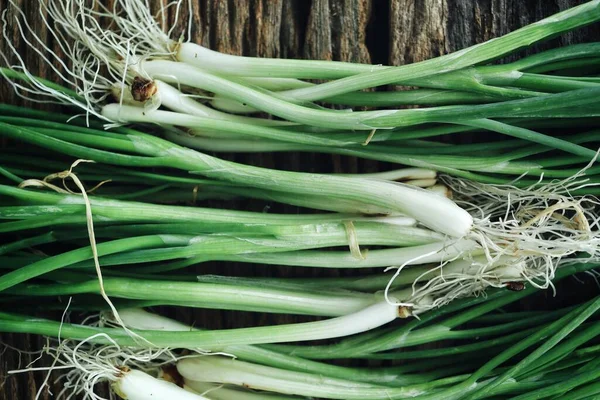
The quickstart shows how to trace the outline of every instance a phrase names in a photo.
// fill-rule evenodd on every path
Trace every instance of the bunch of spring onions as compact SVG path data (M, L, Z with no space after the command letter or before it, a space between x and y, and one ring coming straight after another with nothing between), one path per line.
M65 377L75 395L90 395L97 380L109 380L116 393L127 399L165 398L252 399L286 398L377 399L433 398L543 398L568 394L572 399L583 393L592 396L598 392L598 347L594 339L600 334L600 325L594 316L600 304L597 296L556 307L542 297L542 305L526 311L513 311L512 303L531 297L536 290L531 287L520 291L490 290L487 298L470 298L455 301L450 305L428 313L404 325L375 329L334 344L315 346L259 346L267 333L259 328L218 332L202 330L195 324L191 326L136 308L121 308L120 319L131 331L127 334L111 313L103 314L98 322L87 321L85 325L30 318L12 313L0 313L2 329L71 338L47 349L60 367L76 365L79 369ZM355 358L371 360L394 360L402 364L367 368L342 366L325 361L332 358ZM558 279L595 267L590 264L575 264L560 271ZM435 348L423 351L418 346L432 343ZM283 334L286 325L267 334ZM588 286L577 283L579 291ZM587 282L597 292L592 280ZM187 353L178 352L182 347Z
M600 20L600 0L590 1L489 42L420 63L398 67L301 60L262 59L225 55L168 36L141 0L118 0L113 10L81 0L50 0L39 5L49 31L59 39L68 64L52 53L14 7L15 22L31 47L56 71L61 84L34 77L15 50L18 65L0 70L18 92L31 96L50 96L56 101L85 110L86 118L0 104L0 136L10 139L0 163L0 301L13 312L0 312L0 331L43 334L61 339L45 350L66 372L65 396L93 398L96 382L111 381L115 392L123 398L248 399L313 397L338 399L583 398L598 394L598 350L593 341L600 332L595 316L600 300L592 296L552 310L513 311L506 307L573 274L593 271L600 259L596 158L599 145L600 44L590 43L546 51L504 65L491 62L530 45ZM346 155L399 164L393 171L349 175L273 170L221 159L203 152L314 152ZM203 325L188 325L144 311L143 307L168 306L303 316L302 322L204 330ZM70 308L99 316L76 323L28 317L42 300L49 310L64 310L67 296ZM269 276L231 276L221 271L222 261L259 264ZM240 201L246 204L302 206L303 214L271 213L235 209ZM367 369L333 364L330 359L392 360L392 365ZM446 134L459 141L462 134L487 136L480 142L454 146L431 139ZM360 269L358 275L318 278L305 271L324 269L341 271ZM417 87L411 90L365 91L389 84ZM347 337L338 342L294 343ZM411 347L435 343L435 351ZM289 266L306 272L292 277ZM95 22L99 16L110 23L105 27ZM403 325L397 320L418 316ZM284 268L285 277L272 277ZM199 275L190 269L201 264Z

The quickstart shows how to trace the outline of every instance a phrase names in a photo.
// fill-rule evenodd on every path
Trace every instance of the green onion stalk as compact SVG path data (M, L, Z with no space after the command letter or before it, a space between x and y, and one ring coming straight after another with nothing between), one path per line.
M78 130L62 131L58 134L0 122L0 134L69 156L124 167L162 167L202 174L209 178L281 193L286 192L304 196L294 204L338 210L357 213L393 215L403 214L450 238L432 243L395 249L374 249L363 258L358 251L341 253L312 250L316 244L298 242L298 236L314 230L296 231L295 244L291 247L283 241L260 238L259 243L246 240L235 229L246 231L247 226L220 228L221 232L238 234L228 237L211 237L200 239L196 245L185 244L163 249L133 247L102 256L104 265L173 261L183 258L248 262L315 267L352 268L397 266L397 277L407 265L453 260L460 265L466 259L467 268L451 266L450 283L440 274L419 290L419 297L434 297L433 308L454 298L475 293L488 285L503 286L508 281L527 280L535 284L548 285L563 257L583 251L590 252L592 261L598 252L593 244L597 228L590 203L570 198L567 191L586 184L578 179L564 181L558 194L551 186L526 190L507 187L478 186L467 182L448 182L458 195L456 199L463 208L445 197L413 187L371 177L357 178L270 170L224 161L129 128L120 128L114 132ZM3 223L2 230L8 232L89 221L84 215L86 202L78 195L62 197L48 193L25 191L2 186L3 195L22 201L37 203L23 209L25 219L15 218L20 209L6 208L6 216L14 220ZM120 201L95 197L89 203L99 225L119 222L202 221L217 225L231 223L227 213L205 219L213 210L187 210L132 202L128 212L124 214ZM338 215L337 238L322 244L326 246L338 246L357 241L346 223L343 232ZM271 229L262 221L300 218L262 214L258 229ZM497 218L505 217L507 202L514 204L514 217L497 223ZM514 254L507 245L500 243L518 243L519 253ZM470 259L483 252L488 257L473 263ZM562 217L573 209L577 217ZM256 216L247 221L256 226ZM240 248L233 252L229 249L239 244ZM31 116L39 113L20 111ZM554 232L549 237L541 232Z
M94 29L78 29L90 15L84 10L69 10L51 2L46 10L70 29L69 34L85 33L86 37L76 37L94 54L112 69L112 77L122 77L123 65L107 56L116 50L94 40L115 35L136 35L137 48L147 60L148 53L160 63L169 58L177 60L174 65L186 68L200 62L204 70L219 71L219 76L208 75L209 87L203 89L218 93L230 90L243 97L245 93L263 103L285 108L285 102L267 91L287 87L301 91L319 91L322 85L306 85L289 78L247 78L252 85L267 86L263 91L241 84L235 73L223 74L230 68L223 63L230 63L237 72L257 68L270 76L278 76L276 70L285 73L309 73L310 78L337 79L324 86L361 79L370 83L372 74L378 78L391 75L409 76L408 84L416 84L410 77L423 80L422 84L457 89L450 83L457 82L462 91L469 81L475 92L501 84L513 87L520 82L530 86L550 81L547 92L560 92L551 100L530 98L539 97L537 91L515 97L522 99L498 104L484 104L480 107L464 106L415 110L397 110L345 113L303 107L275 112L271 108L262 110L287 118L284 114L292 113L299 117L314 112L324 116L304 123L313 128L321 123L331 124L333 129L344 128L344 120L349 120L349 129L382 129L428 122L440 122L473 126L522 138L578 155L588 160L594 157L594 149L548 137L535 131L479 119L503 116L554 118L561 116L596 116L593 104L597 82L593 78L537 77L520 71L559 68L548 66L567 62L584 62L597 53L596 44L578 45L560 51L554 50L535 55L507 65L475 67L521 47L593 22L598 18L598 5L592 1L521 29L494 41L425 62L403 67L386 67L344 63L291 60L258 59L223 55L190 43L178 43L169 39L147 12L140 1L123 1L123 9L129 10L130 15L111 15L116 27L114 31L101 30L96 24ZM254 123L208 109L162 81L138 81L152 77L152 60L139 67L150 69L134 73L136 80L132 96L119 88L119 103L147 97L152 101L143 110L109 106L105 113L114 121L138 121L187 124L202 130L203 135L237 138L244 135L276 141L259 144L246 141L230 144L213 140L199 140L203 147L230 151L240 147L275 150L289 150L291 142L303 149L315 150L332 147L345 149L346 145L363 143L382 134L360 136L359 140L320 136L306 132L288 132L282 127L265 127L263 121ZM415 163L435 167L446 172L464 170L456 159L414 160L413 154L398 158L384 148L378 151L354 149L343 153L388 161ZM508 160L504 158L473 166L474 171L521 174L525 172L549 176L537 163L517 165L518 170L504 167ZM175 79L177 84L195 84L186 80L203 81L193 78L196 68L178 77L175 68L169 67L168 79ZM119 58L125 61L138 56L120 48ZM161 103L180 114L171 114L155 109ZM106 79L96 76L95 82L106 87ZM372 86L395 82L377 80ZM321 69L324 75L313 75ZM252 100L239 98L249 104ZM72 68L86 68L78 64ZM72 99L80 103L84 98ZM559 93L563 90L577 93Z
M489 143L458 145L441 145L428 141L411 142L405 139L398 148L374 144L364 146L322 149L326 151L355 156L363 156L383 161L434 168L449 174L487 183L506 183L507 179L500 176L520 175L532 177L516 179L513 183L521 187L531 186L543 179L569 178L585 167L587 158L576 156L542 158L553 148L531 144L524 140L500 141ZM153 183L148 189L140 188L138 193L132 193L129 197L141 196L152 199L161 196L169 199L178 196L171 191L180 187L192 187L184 197L199 199L213 195L228 198L240 195L264 199L269 199L303 206L302 197L288 195L284 192L263 189L257 190L253 188L228 182L195 178L183 175L173 176L173 171L165 170L159 174L98 165L82 166L78 170L87 172L81 176L99 183L109 180L114 183L121 182L138 185L145 181ZM39 119L32 113L27 117L0 116L0 121L20 126L60 138L66 137L64 131L74 131L98 134L92 129ZM47 173L31 170L31 165L23 165L23 158L16 155L24 149L16 149L14 154L7 154L3 163L4 175L10 181L19 183L24 179L17 176L42 177L67 165L48 162L40 164L55 169ZM434 184L434 175L423 168L408 168L373 174L359 174L353 176L389 180L395 180L421 186ZM208 148L186 134L167 130L164 135L174 142L200 150ZM566 136L560 139L576 144L593 143L596 139L596 130ZM25 110L1 104L1 113L8 115L16 113L25 114ZM586 176L592 184L597 181L597 167L586 168ZM225 146L228 151L246 150L255 148L255 143L251 143L249 148L243 141L240 147ZM454 129L425 128L420 130L424 135L429 130L440 134ZM580 194L593 193L595 187L589 186L587 191L580 190ZM27 152L27 157L33 159L41 156L36 153ZM330 202L324 201L317 208L326 208ZM210 138L207 143L218 143L220 139ZM156 187L154 183L160 183L171 186ZM98 170L105 170L105 174L98 174ZM98 189L107 190L109 185ZM65 116L60 118L66 121L69 117ZM208 150L216 149L210 144ZM314 151L320 151L318 147L313 147ZM94 175L86 173L91 170ZM569 120L564 123L573 124ZM552 127L558 128L560 124Z
M537 290L530 287L521 292L497 291L490 294L494 305L480 298L466 299L427 315L426 320L410 322L414 329L415 322L424 327L404 333L405 339L413 336L425 344L453 338L439 329L434 336L419 330L434 331L436 327L447 327L453 320L457 326L466 325L464 338L495 336L500 346L490 351L485 340L473 345L471 351L474 356L485 354L488 358L464 356L466 361L460 368L448 365L436 358L429 358L426 364L418 362L404 366L365 369L339 366L305 359L252 345L263 341L253 334L257 328L225 331L203 331L141 310L125 309L119 311L125 323L146 341L135 341L120 328L90 327L27 317L8 313L0 313L0 329L7 331L31 332L59 335L63 338L84 338L99 345L108 344L116 351L115 362L119 369L125 346L133 346L128 352L138 353L140 348L167 343L165 337L172 336L169 347L181 347L206 354L200 357L188 355L177 362L177 369L191 389L205 387L201 382L229 383L286 394L332 398L395 398L449 396L475 395L482 389L488 395L534 396L538 393L563 393L570 389L582 390L595 380L597 346L587 344L600 332L598 322L588 321L600 304L597 299L532 319L522 318L510 329L505 329L502 314L493 314L500 307L522 299ZM501 322L477 333L468 326L485 317ZM586 263L561 270L561 278L590 269ZM433 369L431 373L410 373L417 367L420 372L429 368ZM568 382L566 386L548 385L553 381ZM285 325L272 333L277 338L285 329ZM106 357L100 361L92 359L92 363L106 362ZM523 334L525 324L532 328ZM222 355L207 355L208 350ZM547 343L542 340L547 337L552 339ZM209 340L218 334L220 339ZM236 355L235 361L227 356ZM570 331L574 334L565 338ZM304 330L298 325L299 332Z
M528 331L528 335L518 334L519 342L507 348L478 370L476 374L485 379L478 385L472 385L478 379L468 374L432 381L427 384L404 385L400 390L391 390L385 393L393 398L407 398L407 391L425 398L457 394L457 398L478 387L489 393L498 394L520 394L524 398L536 398L542 393L561 393L594 380L598 374L595 368L597 357L584 360L573 358L572 351L598 335L598 323L581 323L597 311L598 300L595 299L574 309L565 310L562 317L550 324L546 324L536 328L538 332ZM358 388L340 381L323 379L318 383L308 374L296 374L268 367L262 367L239 361L217 357L202 357L183 360L178 363L178 369L191 387L197 381L217 382L244 385L259 389L265 389L288 394L316 395L327 398L343 398L363 396L379 398L374 392L377 388L371 387ZM554 344L544 344L523 360L510 367L495 371L489 369L491 365L499 365L499 360L506 360L516 354L517 349L524 349L550 333L554 332L562 326L554 338L558 344L565 336L566 332L577 330L576 334L548 354L543 353ZM545 354L539 360L534 371L527 374L519 373L530 360L535 360L540 354ZM567 382L567 385L547 385L554 378ZM559 368L553 367L561 359L564 366ZM501 380L507 376L511 376L511 383ZM336 390L338 385L349 391ZM574 314L579 314L578 318L571 320ZM562 374L567 371L575 376ZM438 392L436 388L446 386ZM458 380L462 382L453 387Z
M191 177L171 170L151 171L142 171L96 164L92 166L88 164L77 167L77 174L90 190L95 194L116 199L125 199L159 203L196 203L204 200L213 199L229 200L242 197L251 198L309 207L325 210L333 207L335 212L355 213L358 205L354 202L340 200L333 205L327 199L316 196L300 196L278 191L259 189L224 181ZM20 184L28 178L42 179L59 170L68 169L71 162L49 152L43 156L38 152L24 151L18 147L10 150L3 159L0 176L5 178L6 182ZM445 196L451 196L450 190L438 182L436 171L418 168L404 168L390 171L365 174L342 175L357 178L365 178L386 181L393 181L426 188ZM72 125L66 125L41 121L45 125L56 125L62 129L73 129ZM51 154L59 159L54 160L48 158ZM0 118L4 120L12 120L12 117ZM378 213L377 209L373 208L372 213ZM307 203L306 197L310 198Z
M472 287L465 289L464 283L471 277L480 277L500 287L513 280L520 280L531 268L525 260L513 257L499 257L491 263L483 256L484 250L476 242L469 239L458 239L453 242L434 232L411 226L410 219L392 217L388 220L377 217L371 221L366 217L330 215L331 223L324 225L327 215L284 216L273 214L266 218L261 214L232 211L155 205L93 197L88 201L98 225L96 235L104 241L97 246L99 261L104 267L167 262L172 260L177 266L161 267L163 271L209 260L225 260L311 267L344 268L382 267L392 265L402 265L395 274L399 277L406 266L436 262L443 264L430 270L408 271L418 286L411 297L416 303L404 303L415 309L426 299L434 298L433 303L425 301L427 308L437 306L446 299L437 290L456 298L465 295L467 290L478 290L479 284L475 280ZM4 221L0 228L4 233L62 225L80 225L80 233L73 238L75 246L71 251L41 260L3 275L0 279L0 288L5 290L28 280L64 267L89 267L92 255L87 248L76 245L84 234L88 221L84 214L87 204L82 196L37 192L0 185L3 196L17 200L19 205L8 205L0 209ZM39 236L7 244L2 252L16 251L34 242L38 245L55 241L62 234L50 235L44 233ZM362 253L359 244L393 246ZM318 248L349 245L351 251L323 251ZM185 228L179 228L177 221L188 224ZM456 280L456 286L448 285L448 280ZM93 283L86 290L95 290ZM145 266L141 272L151 272ZM385 290L387 299L390 285Z
M463 240L451 245L443 235L413 226L414 221L405 217L372 218L356 215L325 214L289 216L270 214L268 219L259 213L146 204L92 197L88 200L96 223L95 236L103 242L97 244L98 261L105 269L114 265L117 275L125 267L138 266L138 270L155 273L210 260L227 260L256 253L275 252L281 255L280 263L305 266L356 268L388 266L390 262L406 264L441 261L456 257L475 246L474 242ZM93 268L91 248L80 244L88 235L84 198L76 195L39 192L0 185L4 197L16 199L15 205L1 206L2 221L0 230L4 233L33 231L31 236L7 243L0 248L0 253L9 255L31 247L57 242L71 250L16 266L0 277L0 288L12 295L34 292L42 296L55 296L103 291L118 298L132 298L129 293L137 293L137 300L161 301L152 297L158 287L171 285L162 301L166 304L195 304L203 307L230 308L269 312L283 312L274 302L276 297L289 306L288 313L298 306L297 312L312 314L343 313L353 307L350 303L340 307L333 303L328 311L316 303L303 309L301 298L293 299L292 292L273 291L273 297L263 299L247 286L198 283L146 281L135 281L131 275L128 280L107 277L102 285L91 277L74 276L75 283L65 286L63 277L57 286L18 285L64 268ZM466 274L477 270L470 262L460 263L453 262L444 271L447 275ZM406 286L402 295L395 289L389 295L403 302L414 296ZM247 295L257 301L255 306L245 305L240 296L244 290L251 290ZM306 250L350 245L350 251L312 251ZM424 283L428 278L442 278L441 270L431 273L421 268ZM351 296L358 297L358 308L369 303L368 296L357 293ZM362 252L358 244L390 247ZM429 295L422 295L413 302L429 307ZM53 225L54 231L40 233L36 231ZM298 288L298 295L311 297L307 291ZM214 296L209 293L209 286L218 289ZM237 292L232 304L226 298Z
M353 92L326 98L321 100L328 103L361 107L391 107L401 105L446 105L455 103L484 103L504 100L512 97L529 97L539 95L545 92L557 92L592 86L597 82L596 78L586 78L566 76L560 71L566 68L574 68L597 63L597 43L584 43L550 50L526 57L516 62L491 66L477 66L457 72L443 73L441 79L437 75L400 83L407 85L420 87L422 89L395 91L371 92ZM248 86L259 87L263 89L278 92L314 87L312 83L292 78L263 78L241 77L236 80ZM221 98L217 95L211 104L225 104L227 98ZM372 66L373 70L381 70L390 67ZM521 90L498 89L507 86ZM539 75L544 72L554 72L554 75ZM462 90L457 90L459 81L463 84ZM439 89L455 89L445 91Z
M261 59L223 55L192 43L183 43L171 40L147 11L141 1L123 1L123 9L129 10L129 14L111 16L116 27L114 31L103 32L99 26L84 33L87 44L90 51L100 57L107 46L96 42L99 38L114 35L135 36L137 45L133 46L139 54L132 54L126 47L116 50L124 61L140 55L152 55L155 59L176 60L175 62L158 60L145 62L143 77L175 79L180 83L188 84L184 71L193 73L193 85L207 91L227 96L255 108L295 121L315 125L315 121L311 116L313 112L315 117L324 110L308 110L304 107L294 109L292 118L289 117L295 105L274 102L269 95L240 85L233 79L218 80L210 71L227 76L235 75L260 77L265 76L280 78L334 79L324 84L292 89L284 96L299 101L311 101L392 83L418 84L427 86L430 77L448 74L442 81L444 85L432 85L452 89L479 91L503 92L489 83L497 84L504 79L504 83L512 86L521 79L535 81L535 77L517 76L508 68L497 68L490 73L497 80L481 82L477 74L452 74L452 72L494 60L529 45L594 22L600 17L597 3L593 1L570 9L525 27L495 40L468 48L452 54L402 67L391 67L316 61ZM69 12L52 3L48 7L48 12L60 21L63 26L77 28L91 16L83 10ZM556 61L584 58L576 49L562 58L549 54L543 61L534 59L529 67ZM352 124L351 129L360 129L363 116L359 113L342 117L335 121L347 120ZM341 127L319 116L317 124L328 124L336 129ZM156 89L143 86L143 90L152 94ZM76 28L68 32L72 35L82 34ZM208 73L200 73L199 69L187 67L202 67ZM117 62L113 60L110 66L118 70ZM592 49L586 55L595 55ZM84 16L78 21L74 16ZM519 97L527 97L527 92Z
M2 135L24 141L71 156L109 164L133 167L155 167L174 168L204 175L210 178L266 189L302 195L306 194L331 200L343 199L355 202L359 207L358 212L372 213L374 208L385 214L396 213L403 213L421 220L431 219L440 204L453 209L446 219L445 227L438 227L442 219L431 222L432 227L441 232L456 236L463 236L472 225L471 217L464 211L454 206L452 202L440 196L403 185L376 180L269 170L221 160L136 131L130 131L126 134L107 132L102 134L80 135L75 132L66 132L60 139L44 133L13 125L1 123ZM423 203L421 198L422 194L431 197L430 201Z

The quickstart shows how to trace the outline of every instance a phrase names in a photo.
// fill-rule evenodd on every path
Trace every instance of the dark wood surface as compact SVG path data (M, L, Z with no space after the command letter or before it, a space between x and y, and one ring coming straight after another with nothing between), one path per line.
M311 0L193 0L193 37L195 41L220 52L266 57L306 58L400 65L444 54L503 34L561 10L585 2L581 0ZM44 339L26 335L0 335L2 343L25 351L21 354L7 348L0 351L0 400L25 400L34 398L44 377L43 373L26 373L8 376L6 371L26 365L37 356L25 353L41 348ZM228 158L270 167L343 172L370 172L380 168L376 162L329 156L265 156L223 156ZM256 322L290 322L293 317L260 316L237 313L200 313L195 314L194 319L208 321L210 327L231 327L252 320ZM36 54L28 50L12 21L13 15L9 11L6 28L33 73L52 79L47 69ZM594 25L556 39L538 48L543 48L576 42L599 40L599 27ZM46 31L38 15L38 0L12 0L23 9L31 26L44 36ZM22 104L6 83L0 81L0 101L9 103ZM150 0L155 11L168 0ZM0 51L8 53L7 42L0 40ZM48 389L55 394L60 388L50 382ZM191 319L188 314L174 313L175 318ZM7 7L9 0L0 0L0 11ZM43 389L41 399L51 398L48 390ZM230 270L235 271L240 268L247 272L249 267L229 266ZM52 39L48 38L47 46L57 48ZM186 9L181 20L187 21ZM282 270L274 269L272 273L281 274ZM109 7L113 1L107 0Z

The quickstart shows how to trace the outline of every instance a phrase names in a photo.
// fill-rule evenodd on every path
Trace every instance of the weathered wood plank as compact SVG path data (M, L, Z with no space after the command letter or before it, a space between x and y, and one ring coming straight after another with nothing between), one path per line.
M450 52L502 35L557 12L587 2L583 0L533 0L529 1L511 0L390 0L390 53L389 64L396 65L419 61ZM566 34L560 38L538 46L531 51L535 51L558 45L564 45L598 39L599 33L597 25Z

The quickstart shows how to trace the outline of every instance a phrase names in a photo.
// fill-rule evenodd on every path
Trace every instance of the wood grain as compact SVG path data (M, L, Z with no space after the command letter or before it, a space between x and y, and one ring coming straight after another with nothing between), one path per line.
M275 0L193 0L192 16L184 6L175 33L185 33L184 24L191 16L192 26L192 40L224 53L264 57L306 58L400 65L444 54L503 34L558 11L584 2L579 0ZM280 156L269 154L261 157L224 155L225 158L268 167L329 172L371 172L381 167L376 162L320 155L292 155ZM34 398L44 378L42 372L7 375L7 371L24 366L36 356L5 349L0 355L0 400L26 400ZM166 309L172 316L189 322L200 321L213 328L222 328L259 323L289 322L296 319L290 316L250 315L243 313L198 311L192 314L185 311ZM53 79L52 74L36 54L28 49L13 22L14 12L9 10L6 15L6 30L13 39L9 42L17 48L34 74ZM48 33L38 14L37 0L13 0L24 12L29 23L38 34L47 38L46 45L58 52L58 47ZM268 268L231 264L215 264L201 269L212 272L275 274L298 273L301 269ZM598 26L592 26L550 41L539 48L584 41L599 40L600 34ZM44 342L42 338L25 335L0 335L1 342L26 351L40 349ZM0 82L0 102L24 104L5 82ZM50 399L50 392L57 393L61 388L51 381L42 392L42 399ZM341 273L313 269L304 274L323 275ZM151 6L156 11L168 0L151 0ZM6 54L10 53L8 43L2 40L0 50ZM0 11L7 8L9 0L0 0ZM277 211L297 212L296 208L286 207ZM175 20L172 12L168 19Z

